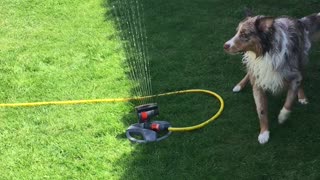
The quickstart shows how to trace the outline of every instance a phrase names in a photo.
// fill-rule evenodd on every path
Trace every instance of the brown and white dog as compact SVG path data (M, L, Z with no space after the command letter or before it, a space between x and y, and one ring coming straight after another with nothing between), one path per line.
M287 89L287 97L278 117L278 121L281 125L289 116L296 97L298 96L299 102L303 104L307 104L307 99L304 94L302 84L304 68L308 61L308 52L311 46L311 41L320 37L320 13L310 15L300 19L296 19L284 16L276 18L267 16L249 16L239 23L236 35L224 44L224 50L230 54L244 53L243 58L243 62L246 66L247 74L233 89L234 93L240 91L247 83L250 79L253 89L253 94L260 123L260 133L257 140L262 144L268 142L270 133L268 123L267 97L266 92L268 91L274 94Z

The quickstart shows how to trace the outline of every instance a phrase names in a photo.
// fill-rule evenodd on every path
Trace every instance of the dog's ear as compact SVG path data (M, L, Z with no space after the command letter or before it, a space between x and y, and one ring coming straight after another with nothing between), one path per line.
M254 15L251 9L247 7L244 7L244 11L245 17L253 17Z
M274 18L272 17L258 17L255 23L256 28L260 31L264 32L268 32L272 29L274 21Z

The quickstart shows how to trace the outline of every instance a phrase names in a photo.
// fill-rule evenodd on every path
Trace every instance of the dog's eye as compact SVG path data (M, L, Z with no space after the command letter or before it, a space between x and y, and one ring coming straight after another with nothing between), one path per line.
M250 38L250 34L244 33L240 33L240 39L244 40L245 41L249 41Z

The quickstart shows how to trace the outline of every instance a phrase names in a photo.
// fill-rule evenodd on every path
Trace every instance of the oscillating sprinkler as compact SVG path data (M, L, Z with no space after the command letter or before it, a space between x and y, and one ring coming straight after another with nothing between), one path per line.
M171 133L172 132L167 130L171 126L169 122L163 121L151 121L151 117L152 118L158 115L159 115L159 109L156 103L149 103L151 104L140 105L135 108L137 113L138 119L138 123L136 123L130 126L126 131L126 135L128 139L132 142L141 143L153 142L160 141L168 137Z

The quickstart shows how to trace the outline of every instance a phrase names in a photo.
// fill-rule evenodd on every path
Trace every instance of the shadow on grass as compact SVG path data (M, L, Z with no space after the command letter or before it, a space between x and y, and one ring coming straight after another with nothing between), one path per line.
M252 7L256 13L276 16L285 14L298 17L315 12L320 9L316 1L303 2L300 7L299 1L271 1L267 3L263 1L244 1L202 0L198 1L170 0L159 1L137 0L144 5L144 14L145 26L148 38L148 44L150 63L150 70L152 81L153 94L183 89L200 88L215 91L223 96L226 104L226 108L222 116L214 123L209 125L203 129L189 133L175 133L168 139L159 143L136 145L134 152L123 156L118 163L123 165L125 172L120 179L230 179L234 178L247 179L267 179L271 177L288 179L293 178L320 178L317 170L320 166L318 151L320 150L320 146L315 144L320 138L318 131L320 124L316 122L317 115L316 110L320 106L315 103L307 107L298 106L293 114L293 119L283 126L278 126L274 120L282 104L283 97L270 98L270 115L272 132L271 143L262 146L257 143L258 123L250 87L247 87L241 94L232 94L231 90L233 86L244 74L243 68L240 62L240 57L230 57L222 52L222 43L233 35L237 23L242 19L243 7ZM218 105L216 101L200 95L183 95L178 97L169 97L154 99L160 106L160 119L171 121L174 126L189 126L206 119L216 111ZM311 75L307 77L306 83L310 83L306 88L308 93L315 95L319 86L319 73L319 68L311 66ZM131 116L122 118L125 124L134 123ZM120 2L113 0L105 4L107 8L114 3ZM311 58L319 60L320 54L314 53ZM314 97L314 102L320 101L319 97ZM108 14L107 18L119 18ZM133 46L134 42L130 42L130 37L124 36L129 39L129 43ZM122 27L122 31L129 30ZM132 94L137 95L134 89ZM144 85L138 82L139 86ZM303 121L303 126L299 123ZM319 66L319 62L315 62Z

